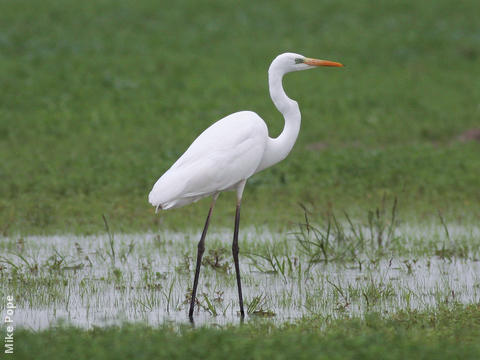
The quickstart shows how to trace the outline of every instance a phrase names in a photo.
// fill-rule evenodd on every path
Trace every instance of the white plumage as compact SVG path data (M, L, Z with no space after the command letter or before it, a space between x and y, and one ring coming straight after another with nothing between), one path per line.
M268 130L266 124L256 113L248 111L242 111L230 115L218 121L205 130L190 146L186 151L156 183L149 195L149 203L164 210L185 205L220 191L229 190L235 187L239 182L248 178L255 173L264 153L268 136Z
M237 203L232 251L236 273L240 307L240 313L243 319L244 313L238 254L239 253L238 238L241 199L247 179L256 173L284 159L292 149L300 129L301 116L297 102L289 98L283 90L282 81L283 75L289 72L308 69L317 66L344 66L335 62L306 58L300 54L286 53L276 57L270 66L268 73L270 95L276 107L284 115L285 127L278 138L269 138L266 124L255 112L244 111L231 114L218 121L205 130L190 146L186 151L155 183L149 195L149 202L158 209L168 209L183 206L211 195L213 198L198 247L195 276L190 303L189 317L193 322L193 314L202 256L204 251L204 242L213 208L219 193L226 190L237 190Z

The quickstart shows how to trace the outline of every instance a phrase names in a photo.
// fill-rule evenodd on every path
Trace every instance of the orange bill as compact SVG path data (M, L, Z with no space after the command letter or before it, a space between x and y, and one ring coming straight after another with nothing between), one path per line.
M327 60L323 60L310 58L305 58L304 61L305 64L313 66L322 66L339 67L343 67L344 65L340 63L332 61Z

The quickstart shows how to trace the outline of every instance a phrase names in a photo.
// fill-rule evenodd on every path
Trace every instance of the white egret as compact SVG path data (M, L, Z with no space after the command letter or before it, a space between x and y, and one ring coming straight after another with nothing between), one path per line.
M188 318L192 319L205 238L213 208L220 192L228 190L236 190L237 200L232 251L235 266L241 317L244 318L244 312L238 256L238 238L241 200L246 182L252 175L281 161L289 154L298 136L301 120L298 103L287 96L282 85L282 77L289 72L309 69L319 66L327 66L342 67L340 63L309 58L293 53L285 53L276 57L271 64L268 71L269 88L271 99L284 118L285 124L282 133L276 138L270 138L266 124L255 112L249 111L236 112L216 122L200 134L181 157L158 179L149 195L149 202L159 211L183 206L208 196L212 196L212 201L198 246L196 268Z

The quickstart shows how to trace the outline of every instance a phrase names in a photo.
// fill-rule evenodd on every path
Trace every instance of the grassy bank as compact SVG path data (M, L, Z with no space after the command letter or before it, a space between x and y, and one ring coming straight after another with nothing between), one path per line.
M347 1L270 1L253 5L248 2L178 1L175 5L153 1L109 1L85 2L49 0L45 1L3 1L0 16L0 81L3 90L0 99L0 232L5 233L97 232L103 229L101 214L106 213L117 231L143 231L159 227L146 198L151 186L207 125L229 113L247 108L258 112L267 122L273 137L281 131L283 121L268 97L266 70L273 57L280 52L291 51L344 62L348 67L292 74L284 81L288 94L299 101L303 116L302 130L294 150L283 163L252 178L246 190L244 220L251 224L268 224L276 228L302 214L296 202L313 202L320 211L330 208L364 209L376 206L383 194L400 197L402 211L415 217L430 216L440 209L455 218L467 215L478 220L480 193L480 145L464 134L478 125L480 89L476 81L480 75L477 15L480 9L478 1L423 3L411 0L372 4ZM162 221L165 227L178 229L201 224L207 204L203 203L168 213ZM233 197L219 201L214 224L229 225L233 220Z
M150 359L154 358L171 359L189 359L193 358L210 359L292 359L370 359L374 358L391 359L477 359L480 354L480 309L477 304L466 307L454 306L427 313L404 312L388 318L369 313L364 319L329 320L325 319L308 320L294 325L275 327L261 321L252 321L241 327L201 328L193 330L187 326L178 331L168 327L153 329L148 327L136 325L119 328L97 328L87 331L74 328L54 328L37 333L26 330L18 330L15 334L15 359L30 359L33 353L36 359Z

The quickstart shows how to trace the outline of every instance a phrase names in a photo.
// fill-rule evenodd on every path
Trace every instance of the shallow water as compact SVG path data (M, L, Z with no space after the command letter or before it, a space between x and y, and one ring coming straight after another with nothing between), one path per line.
M396 229L395 235L401 246L387 248L380 253L367 250L357 254L355 258L311 263L292 234L274 234L266 230L246 229L240 242L242 283L248 321L266 317L278 323L314 316L319 318L350 316L361 316L370 310L385 314L407 309L423 310L456 303L480 303L480 263L477 259L480 235L479 228L450 227L448 237L442 227L429 226L425 227L405 226ZM3 299L10 295L14 296L16 308L14 319L15 325L35 329L46 328L60 321L83 327L102 326L127 322L142 322L153 325L171 321L177 324L187 322L188 296L194 273L197 233L163 232L159 234L114 235L113 243L114 257L108 236L33 236L22 239L6 238L0 240L3 249L0 294ZM220 253L217 267L207 264L202 267L197 297L200 303L195 313L196 324L223 324L239 322L237 292L230 250L231 232L219 231L208 234L205 257L212 248ZM468 246L465 252L439 252L439 249L454 249L453 245ZM277 263L274 267L258 255L275 254ZM210 254L210 263L215 264L215 257Z

